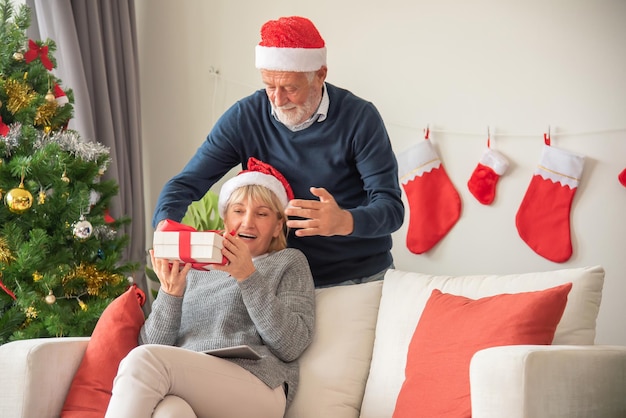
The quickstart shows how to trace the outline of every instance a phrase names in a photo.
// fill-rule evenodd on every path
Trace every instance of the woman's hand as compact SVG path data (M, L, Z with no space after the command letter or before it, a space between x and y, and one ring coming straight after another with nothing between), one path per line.
M238 281L242 281L248 278L256 270L252 261L252 257L249 250L248 245L235 235L225 233L224 236L222 254L228 260L227 264L223 265L218 264L211 266L212 269L226 272Z
M180 262L176 260L172 261L170 267L170 261L166 259L156 258L154 256L154 251L152 248L150 251L151 260L153 268L159 280L162 290L168 294L173 296L182 297L184 293L186 285L186 276L191 268L191 263L186 263L182 269L180 267Z

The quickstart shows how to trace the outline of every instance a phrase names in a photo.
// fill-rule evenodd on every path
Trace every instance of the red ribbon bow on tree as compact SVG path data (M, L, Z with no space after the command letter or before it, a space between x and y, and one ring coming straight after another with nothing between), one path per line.
M1 136L6 137L10 131L10 128L2 121L2 117L0 115L0 135L3 135Z
M40 57L42 63L45 68L50 71L54 67L48 56L49 47L46 45L41 46L32 40L29 40L29 50L24 54L25 62L29 63L34 60L38 57Z

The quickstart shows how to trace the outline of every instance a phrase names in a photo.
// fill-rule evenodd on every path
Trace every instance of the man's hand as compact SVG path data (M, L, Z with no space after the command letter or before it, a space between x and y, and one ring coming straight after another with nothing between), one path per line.
M285 211L285 215L306 218L302 220L287 220L287 227L296 229L295 235L301 237L318 235L323 236L344 235L348 235L352 233L354 228L354 222L351 213L339 207L333 197L326 189L322 188L311 187L310 190L313 195L319 198L319 201L313 200L295 199L290 202L288 207Z

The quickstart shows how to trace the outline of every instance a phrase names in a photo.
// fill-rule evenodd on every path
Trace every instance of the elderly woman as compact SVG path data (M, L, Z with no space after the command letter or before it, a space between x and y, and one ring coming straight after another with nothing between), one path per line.
M311 342L314 325L314 286L308 262L299 250L286 248L286 226L284 210L292 195L289 185L280 173L266 164L251 157L247 169L224 184L219 197L219 208L225 227L223 255L228 260L226 264L213 265L210 271L192 269L190 263L183 266L178 262L155 258L151 251L152 263L161 285L150 314L140 332L139 345L122 361L115 381L106 418L147 418L152 416L217 418L282 417L297 389L299 372L297 360ZM204 351L246 344L259 354L260 358L222 358L204 353Z

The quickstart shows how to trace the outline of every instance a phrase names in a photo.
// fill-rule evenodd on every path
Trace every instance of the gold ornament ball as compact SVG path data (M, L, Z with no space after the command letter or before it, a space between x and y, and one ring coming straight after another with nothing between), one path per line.
M25 58L24 57L23 53L18 51L13 54L13 59L17 61L21 61Z
M33 196L27 189L21 188L15 188L11 190L6 194L4 199L6 205L11 212L20 214L25 212L29 210L33 203Z
M56 99L54 95L51 90L48 90L45 96L45 100L49 102L55 102Z
M54 294L53 294L51 290L50 292L45 298L45 302L50 305L54 304L56 302L56 298Z

